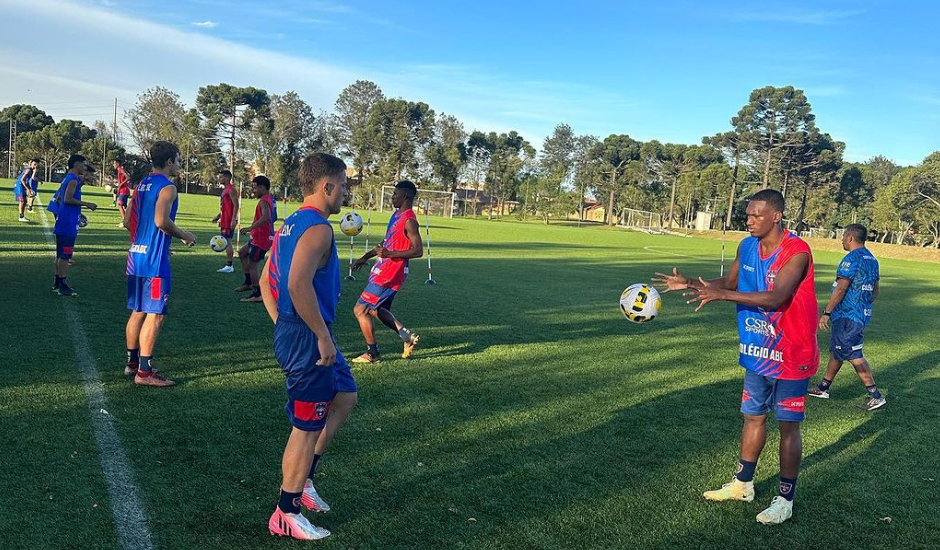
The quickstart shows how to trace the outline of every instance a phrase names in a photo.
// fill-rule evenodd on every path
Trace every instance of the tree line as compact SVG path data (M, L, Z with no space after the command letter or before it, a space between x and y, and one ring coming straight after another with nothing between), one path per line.
M864 223L882 240L940 247L940 150L915 167L901 167L881 155L858 164L843 160L844 145L819 128L805 93L792 86L754 89L724 131L703 138L698 145L635 140L625 133L603 137L577 134L568 124L559 123L538 148L518 132L468 131L456 116L436 112L428 103L387 97L376 83L359 80L342 89L330 111L316 110L293 91L278 95L256 87L239 87L224 83L200 87L193 106L186 106L175 92L158 86L139 94L135 105L125 113L122 128L99 121L91 128L73 119L56 121L33 105L12 105L0 111L0 147L7 144L5 120L17 120L17 159L40 158L48 175L61 166L69 154L76 151L106 164L115 159L125 163L134 178L142 177L148 166L142 153L157 139L168 139L180 145L183 155L183 179L211 186L219 169L230 166L238 179L263 172L277 184L281 193L297 194L296 170L301 159L311 151L329 152L345 158L353 171L359 205L384 185L407 177L423 188L453 191L467 189L468 213L553 220L584 216L585 196L592 196L604 207L606 223L615 224L624 208L655 212L666 226L691 227L697 211L713 212L714 228L744 229L745 198L757 189L774 186L787 196L787 218L793 227L834 229L850 223Z

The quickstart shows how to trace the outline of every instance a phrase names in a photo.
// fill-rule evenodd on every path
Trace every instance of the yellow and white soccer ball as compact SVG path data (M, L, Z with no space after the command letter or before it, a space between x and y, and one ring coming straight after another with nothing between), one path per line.
M341 220L341 231L348 236L356 236L362 231L364 223L360 215L353 211L343 216Z
M217 235L210 238L209 245L212 250L216 252L221 252L225 250L228 245L228 240L224 237L220 235Z
M661 308L662 302L659 292L651 285L642 283L638 283L629 286L623 292L620 299L620 307L622 312L629 321L637 323L644 323L653 320L658 314Z

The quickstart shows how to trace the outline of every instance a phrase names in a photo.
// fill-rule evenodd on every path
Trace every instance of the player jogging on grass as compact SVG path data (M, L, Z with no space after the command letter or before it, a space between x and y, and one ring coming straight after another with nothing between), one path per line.
M115 192L115 203L123 220L126 214L126 210L130 193L130 179L123 167L116 159L112 164L116 171L117 177L117 188ZM119 222L118 226L123 228L123 222Z
M19 214L19 221L26 222L29 220L24 216L26 211L33 213L33 205L37 195L40 181L37 172L39 159L34 158L28 164L18 175L14 185L14 191L15 199L18 204Z
M270 192L270 180L264 176L256 176L252 181L253 186L252 190L255 197L259 199L256 208L253 223L249 226L242 228L241 234L250 234L250 240L238 252L245 278L244 283L235 289L238 292L252 290L252 294L240 300L242 302L262 302L259 279L259 265L272 245L274 237L274 222L276 218L276 210Z
M216 271L220 273L230 273L234 271L233 264L234 250L232 242L235 236L235 229L238 223L239 205L239 199L238 192L232 183L232 172L223 169L218 175L218 183L224 186L220 199L220 212L211 220L219 224L221 236L227 240L227 245L225 249L226 257L226 265Z
M746 368L741 408L744 418L739 461L733 480L717 490L704 492L704 497L711 501L741 500L749 502L754 499L753 477L759 457L766 441L766 419L772 409L778 422L780 434L780 473L779 494L773 498L769 507L756 516L761 524L779 524L791 517L802 452L800 425L805 416L805 399L809 381L818 369L819 352L816 336L818 316L814 287L814 267L810 248L805 242L781 226L784 209L784 197L777 190L766 189L753 194L747 205L747 228L752 236L742 241L727 276L710 280L687 278L674 269L672 275L657 273L653 281L666 291L688 289L689 303L699 303L697 310L709 302L723 300L737 303L740 365Z
M318 495L313 483L318 462L334 436L357 402L357 387L348 364L336 347L332 329L340 292L340 264L329 216L340 212L347 193L345 163L333 156L315 152L301 163L298 177L304 198L301 207L287 218L276 235L269 259L261 275L261 288L265 306L274 324L274 354L286 377L288 399L285 409L292 428L282 459L282 482L278 504L268 523L270 533L305 540L321 539L329 535L329 531L312 525L301 513L301 506L326 513L331 507Z
M354 312L367 345L367 351L351 361L355 363L374 363L380 361L380 354L374 333L374 318L378 318L383 324L398 334L403 343L402 359L408 359L421 337L407 329L391 312L392 302L408 275L409 260L423 256L423 245L416 216L412 208L417 192L415 185L409 181L401 181L396 185L391 202L396 209L389 221L385 238L382 243L353 263L352 270L357 271L373 257L378 256L369 276L369 282L359 297L354 308Z
M863 354L863 331L871 319L873 302L877 297L879 290L879 262L865 246L868 230L861 224L852 224L845 227L842 240L843 247L848 253L840 262L829 300L820 319L819 326L820 330L829 330L830 319L832 327L830 345L830 354L826 373L819 385L810 389L809 394L816 397L829 398L831 386L844 361L850 361L869 394L860 405L863 410L872 411L885 405L886 401L874 381L870 365Z
M59 187L54 200L54 204L50 204L50 209L56 217L53 231L56 241L56 274L53 290L62 296L76 297L77 293L69 285L67 281L68 274L80 223L81 210L84 206L93 212L97 207L96 203L82 201L82 190L83 182L86 172L90 172L91 168L87 166L85 157L78 155L72 155L68 160L67 165L69 170Z
M193 246L196 236L174 224L178 207L178 196L176 186L169 178L178 175L181 161L178 146L166 141L157 141L149 148L153 171L137 185L123 225L130 231L130 248L128 253L126 270L128 295L127 306L131 311L126 327L127 360L124 375L135 375L135 384L159 387L172 386L176 383L158 374L152 363L156 343L167 313L167 304L171 291L170 246L173 238L180 239L184 244Z

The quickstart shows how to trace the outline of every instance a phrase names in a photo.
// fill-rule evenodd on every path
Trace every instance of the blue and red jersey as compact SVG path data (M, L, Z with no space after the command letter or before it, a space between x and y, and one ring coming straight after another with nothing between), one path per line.
M53 233L57 235L76 236L78 232L79 219L82 206L66 204L66 192L72 180L76 182L75 189L73 195L74 200L80 201L82 197L82 191L83 181L79 178L70 172L67 173L55 195L57 204L56 209L50 208L56 217Z
M297 312L288 289L289 276L296 245L304 233L313 226L322 225L333 228L322 214L312 207L302 207L288 217L276 235L271 250L269 273L269 286L273 296L277 303L278 321L304 322ZM330 258L327 263L316 271L312 283L317 299L321 316L326 324L330 325L334 322L340 294L340 264L334 239L331 246Z
M397 291L401 288L408 275L409 269L409 260L400 258L378 258L370 273L369 282ZM404 210L396 210L391 217L388 224L385 238L381 245L391 251L403 251L411 248L411 243L405 232L405 225L408 220L418 220L413 210L409 208Z
M264 224L251 230L250 240L251 244L264 250L270 250L274 239L274 222L276 218L276 211L271 194L265 194L258 202L253 220L253 224L258 222L262 216L262 203L266 203L269 208L269 220Z
M151 174L145 178L136 186L129 219L130 245L127 261L126 275L144 277L170 277L171 273L170 269L169 256L172 237L159 229L155 221L155 210L160 192L167 187L176 185L162 174ZM170 219L175 221L179 202L178 197L172 204L169 215Z
M800 380L812 377L818 371L819 351L816 334L818 322L818 312L814 286L814 267L811 251L807 243L787 230L781 244L768 255L762 255L759 238L750 237L743 240L740 247L738 285L738 292L759 292L772 290L777 273L796 255L805 254L809 255L809 263L793 297L775 311L738 304L737 309L738 330L740 339L739 362L743 367L759 375L786 380Z
M850 284L843 298L831 313L831 320L845 318L862 325L867 326L872 314L875 286L880 278L878 261L867 248L862 247L849 252L842 260L837 270L836 277L849 280ZM833 291L837 282L833 282Z

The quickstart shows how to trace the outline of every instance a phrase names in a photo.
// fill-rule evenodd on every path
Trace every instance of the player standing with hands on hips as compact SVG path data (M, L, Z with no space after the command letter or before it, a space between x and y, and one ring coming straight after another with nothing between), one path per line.
M814 266L810 248L806 243L781 225L785 205L783 195L774 189L765 189L753 195L747 205L747 227L751 236L742 241L727 275L715 280L691 279L682 275L674 267L672 275L657 273L653 280L666 292L687 289L688 303L698 303L697 311L710 302L721 300L737 303L740 365L746 369L742 397L741 411L744 416L739 462L732 480L717 490L705 492L703 496L710 501L741 500L749 502L755 498L753 480L757 463L767 438L766 427L767 416L772 409L780 427L780 472L779 495L773 498L769 507L756 516L761 524L780 524L791 517L802 452L800 425L805 416L805 399L810 379L818 369L819 351L816 337L818 314L814 286Z

